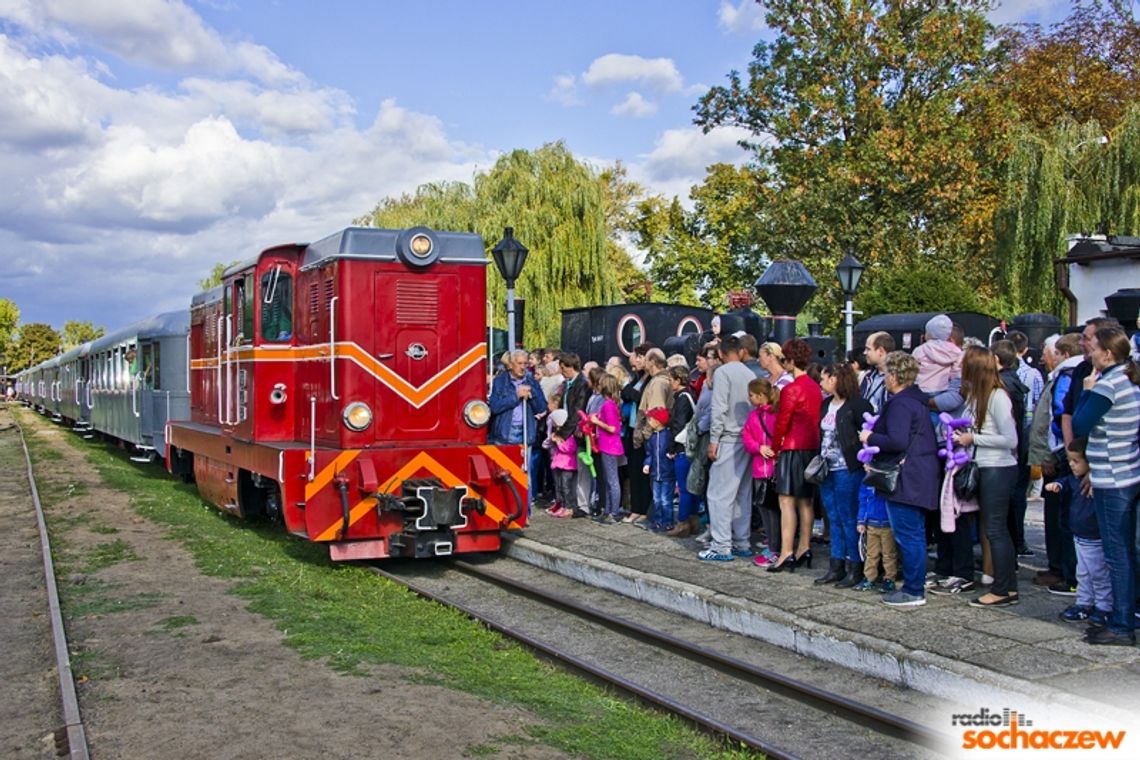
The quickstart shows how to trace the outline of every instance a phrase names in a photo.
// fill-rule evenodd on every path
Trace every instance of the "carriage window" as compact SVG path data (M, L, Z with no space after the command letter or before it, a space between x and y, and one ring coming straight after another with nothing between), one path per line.
M263 340L274 342L289 341L292 337L292 279L290 274L281 270L279 266L273 270L262 275L261 280L261 334Z
M148 388L161 389L161 385L160 368L161 364L160 359L160 344L156 343L152 347L152 363L149 368L150 376ZM147 371L144 368L144 373Z
M241 338L242 342L252 342L254 334L254 300L253 273L245 275L243 279L238 281L238 296L240 301L239 306L241 312L239 321Z
M158 344L144 344L141 349L141 355L139 363L140 369L138 374L141 374L140 383L141 387L149 390L157 387L155 381L156 358L158 348Z

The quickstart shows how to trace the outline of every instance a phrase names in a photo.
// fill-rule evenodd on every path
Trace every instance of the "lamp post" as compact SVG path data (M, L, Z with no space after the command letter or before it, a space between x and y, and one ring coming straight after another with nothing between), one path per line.
M844 311L845 319L845 339L847 356L851 353L853 346L853 314L860 313L853 310L853 297L856 291L865 268L849 251L837 268L837 274L840 286L846 298Z
M513 237L513 227L505 227L503 238L496 244L492 251L496 265L506 284L508 329L508 351L516 349L515 321L514 317L515 309L514 286L519 277L529 250Z

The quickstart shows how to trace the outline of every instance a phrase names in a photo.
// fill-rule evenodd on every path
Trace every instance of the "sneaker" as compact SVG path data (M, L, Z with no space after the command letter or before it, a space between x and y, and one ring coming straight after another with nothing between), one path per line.
M550 512L551 516L555 518L562 519L571 518L572 514L571 510L566 509L559 507L554 511Z
M947 576L942 576L935 572L928 572L925 577L924 582L924 588L930 589L947 579Z
M1093 607L1087 620L1090 628L1106 628L1108 624L1109 612Z
M580 519L587 518L591 516L587 511L577 508L572 511L570 516L574 519Z
M1099 628L1086 634L1085 643L1092 645L1123 646L1134 647L1136 642L1135 635L1131 633L1121 633L1115 632L1107 628Z
M727 562L735 559L732 554L721 554L710 548L707 548L698 553L698 559L705 561Z
M611 515L607 514L604 514L593 517L592 520L599 525L612 525L616 522Z
M882 597L882 602L888 606L897 607L909 607L925 605L926 601L925 597L912 595L902 591L895 591Z
M1035 552L1028 547L1029 546L1022 546L1017 548L1016 555L1019 557L1030 557L1035 556Z
M894 580L890 579L886 579L879 584L878 591L881 594L888 594L896 591L896 584Z
M874 581L864 578L863 580L853 586L851 590L858 591L878 591L879 587Z
M1064 582L1050 585L1047 589L1048 592L1055 595L1073 597L1071 596L1076 596L1076 585L1072 585Z
M983 573L981 577L981 585L992 585L994 581L993 576Z
M745 549L741 550L733 549L731 554L736 557L743 558L751 558L755 556L755 552L750 549Z
M777 560L776 556L766 551L758 554L752 559L755 566L762 567L767 567L774 564Z
M554 502L544 510L547 514L554 515L562 508L558 502Z
M1091 616L1092 609L1088 607L1073 605L1059 613L1059 617L1062 621L1077 623L1087 621Z
M976 586L974 581L958 577L951 577L942 581L935 587L930 589L930 592L937 595L952 595L975 590Z

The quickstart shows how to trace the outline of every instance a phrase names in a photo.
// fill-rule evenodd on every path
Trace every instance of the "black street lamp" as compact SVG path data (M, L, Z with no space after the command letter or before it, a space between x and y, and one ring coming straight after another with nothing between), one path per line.
M513 227L505 227L503 238L498 242L492 250L492 254L498 269L505 281L507 294L508 340L508 351L516 348L515 337L515 324L514 313L515 309L514 286L520 275L529 250L513 237Z
M858 287L865 268L849 251L837 267L837 277L846 299L844 312L845 318L845 328L846 350L849 356L853 346L853 315L860 312L855 312L852 307L853 303L853 297Z

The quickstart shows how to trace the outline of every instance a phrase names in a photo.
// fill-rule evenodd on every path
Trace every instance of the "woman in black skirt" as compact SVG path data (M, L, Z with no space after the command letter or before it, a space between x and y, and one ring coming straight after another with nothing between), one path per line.
M810 540L813 522L813 502L815 486L804 480L804 470L812 458L819 452L820 442L819 422L822 397L820 386L805 373L813 355L810 346L803 340L793 339L784 343L782 348L786 361L790 364L793 380L781 391L773 444L777 457L775 475L781 515L781 552L778 562L767 568L768 572L778 572L803 564L811 566Z

